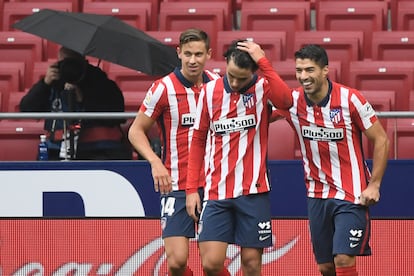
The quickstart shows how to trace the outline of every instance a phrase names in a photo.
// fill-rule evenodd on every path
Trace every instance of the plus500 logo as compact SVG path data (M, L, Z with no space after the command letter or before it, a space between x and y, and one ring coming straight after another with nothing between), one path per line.
M0 217L40 217L44 216L44 209L48 204L47 199L59 198L59 195L65 194L77 199L83 206L85 216L97 217L138 216L146 216L141 199L138 193L130 182L121 175L111 171L103 170L20 170L18 171L0 171L1 186L0 201Z

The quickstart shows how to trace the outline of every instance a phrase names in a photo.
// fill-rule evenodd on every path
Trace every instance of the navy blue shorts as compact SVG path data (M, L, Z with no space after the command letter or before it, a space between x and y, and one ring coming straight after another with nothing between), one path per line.
M162 236L163 238L175 236L181 236L189 238L195 238L195 223L193 219L189 216L186 210L186 196L185 191L174 191L170 193L165 195L161 195L160 199L161 199L160 205L161 213L161 220ZM200 198L202 199L203 197L202 189L199 189Z
M272 246L273 242L271 222L271 210L270 206L269 193L256 194L237 197L239 198L220 200L209 200L204 202L202 211L198 227L199 241L220 241L228 243L236 244L242 247L251 248L263 248Z
M370 225L369 210L367 207L346 201L335 199L322 199L308 198L308 211L309 223L314 254L318 264L324 263L333 262L334 256L338 254L345 254L353 256L358 256L371 255L371 250L369 245L370 233Z

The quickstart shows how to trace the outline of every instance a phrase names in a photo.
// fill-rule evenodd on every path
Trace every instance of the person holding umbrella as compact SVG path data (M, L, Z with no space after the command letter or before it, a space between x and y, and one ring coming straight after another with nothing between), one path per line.
M129 130L129 140L140 155L150 162L155 190L161 194L161 225L168 265L169 275L193 275L192 270L188 267L187 262L189 255L189 238L195 238L195 223L187 214L185 204L186 171L187 165L189 146L192 136L196 105L201 88L208 82L220 76L204 69L206 63L211 57L210 41L206 32L198 29L189 29L181 33L176 53L181 61L181 67L176 67L173 72L154 82L150 88ZM157 123L160 130L163 143L162 159L152 150L146 134L150 130L154 123ZM225 269L222 275L229 275ZM198 191L202 192L202 186Z
M20 102L20 111L27 112L124 112L124 100L122 92L115 82L109 79L106 74L99 67L89 64L83 55L62 46L58 53L58 62L50 65L44 77L32 86ZM48 132L49 160L69 159L90 160L132 159L132 151L125 138L120 126L125 119L111 119L107 120L91 119L75 121L51 119L46 119L45 128ZM63 141L71 141L69 148ZM72 135L63 135L68 133Z

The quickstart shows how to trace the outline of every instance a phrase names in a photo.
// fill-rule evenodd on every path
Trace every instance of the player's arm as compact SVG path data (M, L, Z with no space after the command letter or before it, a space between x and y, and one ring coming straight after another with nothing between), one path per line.
M139 111L131 126L129 130L128 135L129 140L134 148L138 151L138 153L150 163L154 182L154 187L155 191L159 191L164 194L170 192L172 188L171 181L171 177L168 171L163 164L161 159L158 156L153 150L146 134L150 129L153 125L155 121L151 118L147 116L144 112Z
M265 53L261 48L259 44L249 41L244 42L238 42L238 49L245 51L250 54L252 58L258 65L260 69L269 83L270 87L269 100L278 108L283 109L287 109L291 107L293 103L291 96L291 90L288 86L280 77L274 69L271 64L269 60L265 57Z
M188 160L187 171L186 196L186 206L187 212L196 222L198 219L198 214L201 213L201 201L198 192L200 172L204 170L203 166L205 153L207 135L208 133L210 119L209 119L203 90L201 93L197 107L197 114L194 126L193 134L190 147Z
M373 144L373 161L372 174L367 187L361 194L360 199L362 205L368 206L374 204L378 202L380 197L380 187L381 183L387 164L389 149L389 140L386 133L379 120L377 120L371 127L367 129L364 133L367 137Z

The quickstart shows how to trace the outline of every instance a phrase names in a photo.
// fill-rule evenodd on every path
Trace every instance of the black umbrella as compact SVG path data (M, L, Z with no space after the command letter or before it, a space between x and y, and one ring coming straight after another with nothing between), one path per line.
M94 57L111 62L155 76L161 76L169 73L180 63L176 53L172 47L166 45L152 37L117 18L113 16L86 13L68 12L45 9L24 18L13 25L16 29L33 34L56 43L80 53L82 55Z

